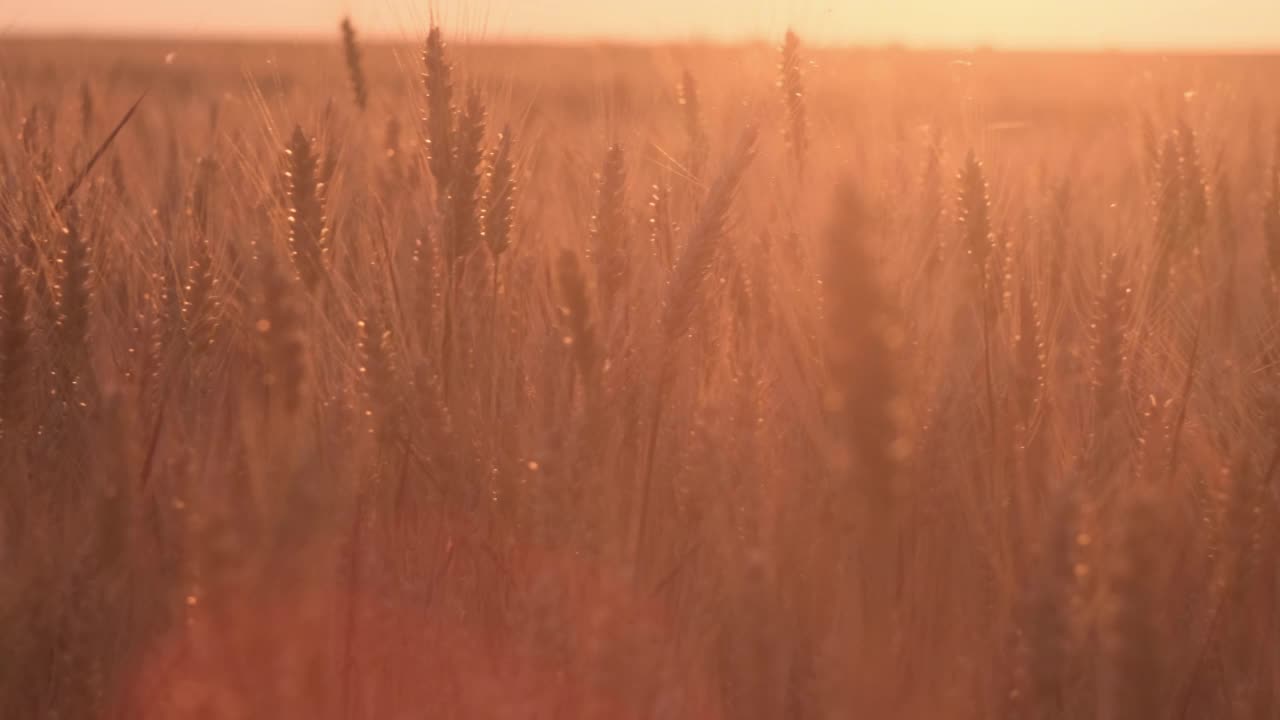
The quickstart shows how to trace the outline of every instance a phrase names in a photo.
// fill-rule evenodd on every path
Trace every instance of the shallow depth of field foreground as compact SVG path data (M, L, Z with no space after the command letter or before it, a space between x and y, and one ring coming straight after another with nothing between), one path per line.
M8 718L366 720L429 718L1120 720L1280 718L1280 58L823 50L788 32L775 46L567 47L453 43L448 25L413 45L363 44L358 27L336 25L330 44L2 40L0 60L0 716Z

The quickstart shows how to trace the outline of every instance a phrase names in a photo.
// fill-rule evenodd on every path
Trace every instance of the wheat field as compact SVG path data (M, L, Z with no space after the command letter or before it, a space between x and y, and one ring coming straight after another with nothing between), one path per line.
M1280 718L1280 85L1280 57L832 50L789 33L774 45L565 46L454 42L446 26L411 44L363 43L358 26L335 24L331 43L249 43L4 38L0 54L0 717L54 719L744 718L1077 719Z

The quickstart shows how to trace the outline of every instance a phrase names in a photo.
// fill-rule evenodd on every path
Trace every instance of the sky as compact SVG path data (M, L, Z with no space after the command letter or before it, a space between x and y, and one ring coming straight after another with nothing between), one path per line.
M0 0L0 41L7 33L97 33L290 36L332 34L337 19L349 13L364 33L418 38L434 10L454 34L486 39L597 38L628 41L714 39L773 39L791 25L812 42L828 44L902 44L913 46L1079 47L1092 48L1185 48L1280 49L1280 0L434 0L35 0Z

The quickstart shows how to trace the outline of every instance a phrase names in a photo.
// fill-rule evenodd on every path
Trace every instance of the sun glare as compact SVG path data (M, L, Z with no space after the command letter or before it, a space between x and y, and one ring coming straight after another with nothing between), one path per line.
M311 35L328 31L334 14L353 14L369 32L396 36L421 29L433 14L487 37L549 38L606 37L626 41L767 38L791 26L826 44L1048 47L1224 47L1258 49L1280 44L1280 5L1268 0L989 0L653 0L641 4L588 0L493 0L440 2L435 8L396 0L276 0L266 3L243 0L204 1L124 0L106 4L92 0L58 0L54 2L0 5L0 26L38 32L118 32L127 33Z

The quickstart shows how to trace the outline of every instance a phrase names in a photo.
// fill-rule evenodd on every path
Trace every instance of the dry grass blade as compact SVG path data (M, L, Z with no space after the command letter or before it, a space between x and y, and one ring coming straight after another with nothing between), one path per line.
M726 160L720 174L710 188L697 220L691 231L684 251L676 266L668 295L663 323L666 341L672 343L687 335L691 328L706 280L712 270L721 238L726 232L731 204L745 172L754 157L758 133L754 126L750 126L744 130L735 147Z
M129 108L81 169L73 178L55 204L54 209L54 214L60 214L66 207L89 174L114 141L120 132L128 123L148 93L144 91Z

